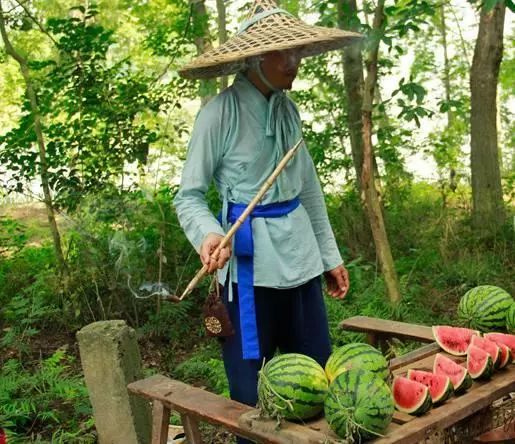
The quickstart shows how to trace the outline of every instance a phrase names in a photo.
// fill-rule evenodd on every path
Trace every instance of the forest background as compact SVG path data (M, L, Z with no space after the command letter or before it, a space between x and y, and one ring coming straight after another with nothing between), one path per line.
M207 279L180 305L162 302L160 294L182 290L199 266L198 257L184 237L172 207L194 117L199 107L232 79L193 83L180 78L176 70L186 61L233 35L251 3L243 1L181 0L0 0L0 411L0 423L12 442L96 442L94 420L82 376L75 332L93 321L122 318L138 332L146 374L163 373L227 396L227 384L217 343L205 337L200 321L200 309L209 284ZM514 129L515 41L512 0L325 0L282 0L281 6L310 23L361 31L364 42L345 51L304 60L291 97L299 104L304 121L304 134L324 187L329 214L352 284L345 301L326 300L334 346L360 338L337 329L339 320L359 314L426 324L455 323L455 307L461 295L478 284L493 284L515 294L515 133ZM413 345L393 342L388 353L400 355ZM207 194L213 212L220 208L215 190ZM228 442L229 437L211 432L207 442Z

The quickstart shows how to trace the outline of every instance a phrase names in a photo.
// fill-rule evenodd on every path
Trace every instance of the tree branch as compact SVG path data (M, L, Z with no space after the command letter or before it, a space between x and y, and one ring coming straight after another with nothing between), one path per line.
M18 5L22 8L27 16L28 17L33 21L40 30L43 33L49 37L50 39L54 44L54 45L58 46L58 43L53 37L43 26L37 19L33 16L25 5L26 2L20 2L19 0L15 0Z

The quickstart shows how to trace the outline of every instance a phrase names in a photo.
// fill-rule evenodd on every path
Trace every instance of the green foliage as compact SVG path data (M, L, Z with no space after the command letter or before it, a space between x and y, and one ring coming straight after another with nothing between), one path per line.
M32 295L27 297L30 293L30 286L22 295L18 295L12 298L2 310L2 316L5 322L12 326L4 328L4 334L0 339L0 347L17 350L18 354L29 353L30 349L30 340L40 332L40 328L48 327L54 321L58 319L60 313L57 307L48 304L48 302L36 292L34 286L32 286Z
M192 356L177 366L172 372L172 376L184 382L200 386L204 386L208 390L229 398L229 392L227 379L225 373L223 362L220 358L219 349L212 347L203 347L196 350Z
M380 271L376 264L363 258L347 259L345 264L349 270L351 286L349 293L343 301L326 298L331 335L334 344L339 345L360 339L359 335L342 331L338 326L341 320L351 316L364 315L430 325L455 323L456 306L466 290L475 286L487 284L496 285L512 293L515 289L511 275L514 271L515 255L512 230L508 231L492 245L487 245L476 240L471 227L466 204L470 196L459 188L454 198L449 201L449 208L444 208L438 188L433 185L419 183L405 188L402 199L387 200L385 214L396 267L400 281L402 301L396 308L389 304ZM328 199L329 211L339 245L355 245L356 239L352 231L352 219L347 222L343 211L350 207L345 200L353 199L352 194L345 194L336 199ZM395 343L394 347L398 353L408 350L405 346ZM353 248L365 249L365 245ZM344 259L349 252L344 251Z
M46 162L49 168L48 179L51 187L55 192L55 202L64 208L75 209L82 195L93 190L101 190L115 181L131 174L125 170L127 164L136 163L141 165L146 162L150 144L156 140L157 134L141 120L141 114L148 112L156 112L168 101L166 88L155 89L152 77L133 71L130 60L123 60L113 63L108 60L108 51L114 43L113 31L104 29L93 20L98 13L94 5L87 10L82 7L74 8L82 14L80 18L73 15L67 19L49 18L46 29L54 36L59 53L58 59L30 60L37 87L39 110L45 123L43 130L46 144ZM36 136L33 127L33 117L27 97L23 106L24 112L17 127L0 137L0 163L9 170L15 172L10 179L9 189L21 191L30 180L41 175L41 157L35 146Z
M187 335L188 317L198 313L199 293L195 292L191 297L178 305L162 302L157 294L151 295L155 291L173 294L183 288L199 263L194 252L180 229L171 202L176 190L164 187L154 192L142 190L122 193L115 189L86 198L78 209L74 225L70 232L70 243L69 260L71 271L68 284L69 294L65 303L67 313L74 314L76 322L83 323L102 319L125 318L133 327L143 327L142 332L151 336L157 334L176 339Z
M17 221L9 217L4 216L0 216L0 255L3 255L10 251L14 253L14 254L23 248L27 241L27 237L24 231L23 225Z
M303 79L308 80L311 86L307 89L294 91L291 95L300 108L306 113L317 118L307 119L303 122L303 135L322 180L329 182L333 173L348 171L352 166L352 159L345 151L343 140L349 135L346 123L347 116L343 82L343 70L337 76L330 67L334 60L329 56L322 56L304 60L302 72Z
M63 351L56 351L52 356L40 362L35 369L25 368L19 361L12 359L6 361L0 369L0 422L10 437L8 442L27 442L28 439L55 443L66 442L89 443L96 442L91 417L91 410L86 388L83 382L73 369L74 359ZM39 431L32 434L31 430Z

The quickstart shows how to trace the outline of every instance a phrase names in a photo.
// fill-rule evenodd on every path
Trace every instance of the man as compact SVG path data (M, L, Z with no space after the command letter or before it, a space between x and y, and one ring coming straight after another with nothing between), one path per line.
M302 136L300 116L295 105L283 91L291 89L302 58L340 47L360 35L337 30L309 26L279 8L270 0L256 1L252 14L235 37L222 46L199 57L180 71L184 77L203 78L237 72L233 85L211 100L198 114L192 134L179 192L174 202L181 226L211 273L218 269L219 280L224 286L224 299L236 333L222 342L223 357L232 399L251 405L257 402L257 374L264 360L271 359L276 351L301 353L311 356L324 366L331 350L320 276L325 275L328 293L335 298L344 298L349 287L348 273L343 265L328 218L322 192L312 160L304 144L272 185L253 214L243 241L236 240L234 255L229 247L222 249L218 257L211 256L227 230L258 191L284 155ZM222 200L221 223L212 215L205 200L205 194L213 180Z

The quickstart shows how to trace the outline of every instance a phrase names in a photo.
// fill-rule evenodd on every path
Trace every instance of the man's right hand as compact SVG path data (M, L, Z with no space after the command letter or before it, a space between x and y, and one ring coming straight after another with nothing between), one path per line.
M208 266L208 273L212 273L218 269L223 268L231 256L231 246L229 245L220 250L220 254L216 257L212 255L215 250L221 242L223 238L220 234L210 233L205 238L200 249L200 257L202 264Z

